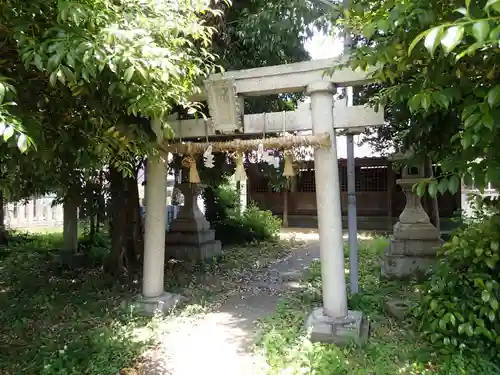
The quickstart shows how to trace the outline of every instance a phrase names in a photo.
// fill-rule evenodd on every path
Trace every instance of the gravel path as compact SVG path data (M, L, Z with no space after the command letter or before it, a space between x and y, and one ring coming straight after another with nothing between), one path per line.
M279 297L286 289L294 287L299 276L312 260L319 258L319 246L313 239L307 246L294 250L286 257L249 276L247 271L235 278L234 285L224 302L216 311L187 317L174 317L164 320L159 327L158 346L146 353L144 365L141 372L145 375L197 375L202 373L224 375L254 375L265 374L266 368L265 360L249 352L257 331L256 321L274 312Z

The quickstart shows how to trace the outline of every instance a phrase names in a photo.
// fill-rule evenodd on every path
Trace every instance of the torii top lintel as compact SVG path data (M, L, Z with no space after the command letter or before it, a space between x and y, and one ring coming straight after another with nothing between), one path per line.
M272 113L252 115L243 115L243 101L245 96L261 96L273 93L300 92L306 91L309 85L322 81L330 82L339 87L361 85L371 81L369 71L346 69L336 69L330 74L330 69L341 64L343 60L335 59L324 59L304 62L226 72L212 75L205 81L205 89L203 95L191 99L198 101L207 99L211 118L206 121L202 119L196 120L177 120L171 117L167 121L178 138L192 138L222 134L234 134L242 132L246 134L260 134L270 132L312 130L312 120L310 108L300 109L293 112ZM372 108L361 106L334 108L335 128L357 128L367 126L378 126L384 123L383 112L376 113Z
M260 96L278 93L303 92L309 84L319 81L328 81L340 87L347 86L355 86L365 84L371 81L369 77L369 71L355 70L349 68L337 69L330 75L327 70L339 65L345 60L337 58L331 58L280 65L256 68L213 74L205 81L205 84L226 80L232 80L235 85L235 90L236 94L246 96Z

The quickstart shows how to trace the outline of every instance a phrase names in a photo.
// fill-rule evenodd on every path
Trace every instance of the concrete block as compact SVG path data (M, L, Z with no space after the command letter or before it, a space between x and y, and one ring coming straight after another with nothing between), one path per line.
M157 313L167 315L184 299L181 295L164 292L163 294L157 297L153 297L147 298L141 295L137 296L132 302L128 304L128 307L142 315L151 316Z
M411 302L406 300L390 298L385 301L384 305L387 312L392 316L401 321L405 319L409 312L412 306Z
M322 307L314 310L309 316L306 321L306 327L310 333L310 340L313 342L319 342L335 344L341 346L353 343L360 345L364 345L368 339L369 329L369 321L366 319L361 311L348 311L348 316L341 318L332 318L325 315Z

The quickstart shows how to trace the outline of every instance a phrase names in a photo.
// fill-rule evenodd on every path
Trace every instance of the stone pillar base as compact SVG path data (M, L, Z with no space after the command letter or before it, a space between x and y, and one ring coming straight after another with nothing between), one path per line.
M164 292L163 294L157 297L150 297L148 298L141 295L137 296L128 306L130 308L134 311L142 315L148 316L152 316L156 313L167 315L183 300L181 295Z
M181 261L188 261L196 263L204 262L205 260L209 261L214 258L218 258L221 254L221 242L217 240L210 241L199 244L167 244L165 251L166 257L169 259L175 259Z
M392 279L406 279L414 276L418 277L423 276L430 266L434 264L436 259L432 257L414 257L394 255L387 254L385 255L381 265L381 276Z
M404 279L416 276L423 276L430 266L434 264L436 260L436 250L442 244L439 239L434 238L433 240L423 239L392 239L390 244L385 250L381 266L381 273L382 277L397 279Z
M404 240L404 239L411 240L435 240L439 238L440 234L435 226L429 222L417 223L406 223L398 222L394 225L393 230L394 238Z
M369 331L369 321L366 319L361 311L348 311L347 317L343 318L332 318L325 315L322 307L315 309L309 316L306 321L306 327L310 333L310 340L313 342L319 342L335 344L341 346L353 343L359 345L363 345L367 342Z

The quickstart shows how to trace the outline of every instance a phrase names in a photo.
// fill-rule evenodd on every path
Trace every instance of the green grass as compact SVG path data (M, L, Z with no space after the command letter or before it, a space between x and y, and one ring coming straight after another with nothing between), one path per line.
M133 366L140 353L151 344L150 337L143 337L136 334L138 328L146 326L154 327L155 320L135 316L121 305L139 292L138 278L131 278L129 283L120 283L102 272L98 261L82 264L61 262L57 256L62 241L61 234L38 234L16 233L11 238L9 246L0 250L0 374L5 375L109 375L117 375L122 368ZM227 251L222 259L203 269L167 269L166 290L181 292L190 298L188 311L195 306L210 308L217 299L227 291L246 269L256 273L266 263L280 255L289 244L266 243L238 247ZM106 249L102 245L96 249L86 249L98 259Z
M261 321L261 333L255 349L266 356L269 366L269 374L279 374L296 375L300 374L351 375L465 375L476 374L487 375L498 374L500 370L485 360L468 357L459 353L446 357L438 356L433 349L414 332L412 321L398 322L387 315L384 308L384 301L388 296L414 300L418 297L418 284L410 282L406 283L384 280L379 277L380 269L380 258L387 243L383 237L368 241L363 241L360 246L359 257L359 280L361 292L349 301L349 308L363 311L371 319L371 331L368 343L362 348L353 346L342 348L335 346L309 342L303 323L313 307L321 305L321 279L319 263L313 263L303 281L303 289L291 292L280 301L275 314Z
M64 269L54 259L62 240L60 234L20 234L12 237L8 249L3 249L3 258L0 262L0 352L0 368L3 374L14 375L21 374L60 375L85 374L116 374L124 365L128 365L138 354L145 344L135 340L132 334L135 327L146 324L145 320L137 318L125 313L120 305L133 291L101 273L99 269Z

